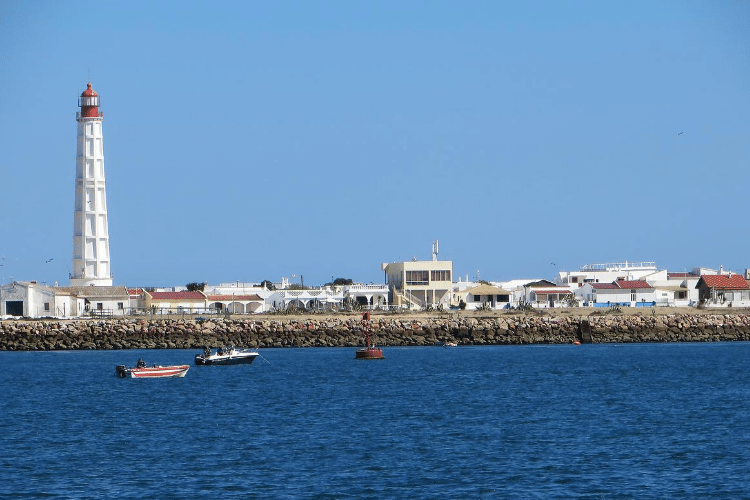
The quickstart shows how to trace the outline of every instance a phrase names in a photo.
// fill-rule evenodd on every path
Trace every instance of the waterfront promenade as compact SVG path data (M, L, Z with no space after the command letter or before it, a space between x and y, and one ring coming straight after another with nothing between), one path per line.
M375 342L381 346L425 346L451 342L461 345L496 345L596 343L750 341L750 311L742 310L652 309L648 310L624 308L622 312L575 308L571 309L551 309L528 312L461 312L373 314L369 323ZM37 320L0 320L0 350L21 351L47 350L178 349L199 349L206 345L213 347L228 345L256 348L315 347L354 347L362 345L362 318L360 313L329 315L270 315L202 318L145 316L121 319Z

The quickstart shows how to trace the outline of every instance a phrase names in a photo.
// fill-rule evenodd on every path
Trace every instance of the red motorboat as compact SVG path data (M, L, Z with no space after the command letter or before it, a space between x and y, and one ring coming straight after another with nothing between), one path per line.
M362 334L365 340L366 347L357 350L355 354L355 359L385 359L381 348L374 347L371 342L371 332L370 313L368 312L363 313L362 326Z
M128 368L124 365L116 365L116 371L117 375L122 378L156 378L179 377L184 377L189 368L189 365L175 365L165 366L153 365L149 367L142 359L140 359L135 367Z

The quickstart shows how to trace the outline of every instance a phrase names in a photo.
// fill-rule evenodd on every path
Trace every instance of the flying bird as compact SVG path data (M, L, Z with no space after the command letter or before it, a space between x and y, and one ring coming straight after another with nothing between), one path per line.
M46 263L50 263L52 260L53 262L53 258L51 258L47 260L46 259Z
M681 132L680 132L675 135L679 136L683 134L682 130Z

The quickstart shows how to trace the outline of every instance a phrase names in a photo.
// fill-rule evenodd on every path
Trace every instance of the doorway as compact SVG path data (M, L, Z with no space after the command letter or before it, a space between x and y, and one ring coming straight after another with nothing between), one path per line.
M6 301L6 314L12 316L23 316L24 305L24 301Z

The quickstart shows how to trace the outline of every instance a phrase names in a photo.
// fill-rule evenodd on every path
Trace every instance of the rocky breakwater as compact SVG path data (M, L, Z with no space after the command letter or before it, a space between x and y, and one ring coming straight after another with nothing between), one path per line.
M587 316L522 314L476 317L468 314L430 317L375 316L371 323L374 342L381 346L421 346L452 342L462 345L565 344L577 341L598 343L750 341L750 314L592 315ZM316 317L307 319L268 319L264 318L195 320L181 319L134 319L46 321L0 321L0 350L15 351L55 350L179 349L199 349L206 345L213 347L228 345L256 348L312 347L356 347L362 345L361 323L358 317Z

